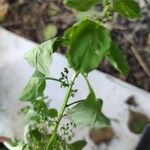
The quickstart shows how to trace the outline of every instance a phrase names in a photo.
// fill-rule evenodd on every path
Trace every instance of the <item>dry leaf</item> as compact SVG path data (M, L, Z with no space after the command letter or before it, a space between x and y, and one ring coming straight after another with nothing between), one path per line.
M129 126L130 131L136 134L138 134L142 133L146 125L150 123L150 118L148 118L145 114L138 112L136 112L132 110L130 110L129 119L128 124L128 128Z
M113 138L114 134L114 133L111 127L107 127L109 128L95 129L91 129L90 133L89 134L89 135L91 139L95 144L99 144L104 142L108 142Z

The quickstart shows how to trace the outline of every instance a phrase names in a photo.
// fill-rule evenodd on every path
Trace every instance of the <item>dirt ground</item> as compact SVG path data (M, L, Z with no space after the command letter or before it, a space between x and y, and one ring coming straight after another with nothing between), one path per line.
M7 0L9 1L4 0L0 0L0 25L5 28L13 32L26 38L34 41L39 43L47 39L58 35L62 35L65 29L73 24L76 20L74 13L70 10L64 7L61 1L62 0ZM113 69L105 60L98 69L102 71L110 74L119 78L148 91L150 91L150 27L150 14L148 10L150 10L150 2L145 5L147 6L142 8L143 17L140 21L130 22L118 16L114 19L115 23L115 28L112 29L112 34L115 40L117 38L119 45L123 48L128 60L130 71L129 75L126 77L121 77L118 72ZM64 49L60 52L64 53Z

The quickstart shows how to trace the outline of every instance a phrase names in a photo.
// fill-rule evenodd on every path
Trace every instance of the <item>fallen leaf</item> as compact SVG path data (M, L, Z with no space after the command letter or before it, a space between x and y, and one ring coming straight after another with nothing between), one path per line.
M130 110L129 118L128 122L128 126L131 132L136 133L134 134L138 134L142 133L146 125L150 123L150 118L144 114L139 112L136 112L132 110Z
M113 138L114 134L114 133L111 127L105 127L107 128L95 129L91 129L89 135L91 139L95 144L99 144L105 142L107 143L108 142Z

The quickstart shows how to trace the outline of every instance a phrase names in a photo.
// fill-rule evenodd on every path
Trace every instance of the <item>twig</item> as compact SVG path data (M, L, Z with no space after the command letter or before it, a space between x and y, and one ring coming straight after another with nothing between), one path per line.
M129 39L126 35L121 32L121 33L126 40L132 45L131 48L131 49L134 54L140 65L148 76L150 79L150 70L146 64L143 58L140 54L138 49L134 46L134 44L131 39L132 38Z
M137 49L133 46L131 46L131 49L134 54L139 62L141 66L149 77L150 79L150 71L148 67L144 61L144 60L140 54L139 53Z

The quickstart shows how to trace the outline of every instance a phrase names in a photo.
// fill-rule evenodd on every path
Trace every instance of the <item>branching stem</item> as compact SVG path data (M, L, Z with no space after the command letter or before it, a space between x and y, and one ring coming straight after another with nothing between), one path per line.
M74 84L74 82L79 73L77 71L73 76L73 77L69 86L67 90L66 95L64 99L64 101L62 105L61 109L56 122L54 129L50 138L46 147L46 150L50 150L50 146L54 143L53 142L55 139L57 135L57 130L60 122L62 118L65 111L65 109L67 105L68 101L70 97L71 90Z

